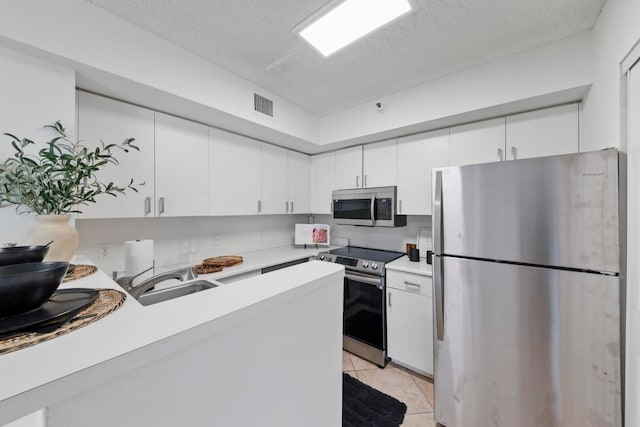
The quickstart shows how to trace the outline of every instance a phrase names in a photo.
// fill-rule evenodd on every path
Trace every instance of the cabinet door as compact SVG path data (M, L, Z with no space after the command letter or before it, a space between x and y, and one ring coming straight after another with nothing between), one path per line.
M315 214L331 214L332 208L332 192L335 188L335 152L331 152L312 156L311 163L311 212Z
M335 152L335 181L336 189L360 188L363 186L362 177L362 146L358 146L340 150Z
M505 117L450 128L450 165L458 166L468 164L485 163L505 160Z
M363 186L367 187L396 186L396 168L397 148L396 139L377 143L365 145L363 148Z
M209 209L208 189L209 179L208 127L200 124L160 113L156 113L156 216L201 216L208 215Z
M397 177L398 213L405 215L432 215L432 203L431 190L432 176L431 169L448 166L449 162L449 130L446 129L412 136L399 139L397 146Z
M288 208L288 167L287 150L273 145L262 143L261 148L261 214L283 214L287 212Z
M260 175L261 143L255 140L214 128L209 128L209 162L210 174L209 188L210 196L209 211L211 215L254 215L258 213L258 202L260 198Z
M150 110L84 92L78 92L78 138L87 146L93 148L99 146L101 140L105 143L120 143L130 137L135 138L134 145L139 147L140 151L131 150L128 154L118 150L114 152L119 163L118 165L107 165L97 175L99 180L110 182L122 187L126 186L131 178L136 183L145 183L138 187L138 192L129 191L115 198L107 195L97 196L95 204L78 206L83 213L78 218L118 218L154 216L153 200L154 194L154 113Z
M289 173L288 177L289 193L289 213L310 213L310 156L292 151L288 151L288 169Z
M388 355L393 360L429 375L433 375L433 333L432 298L428 296L406 291L399 290L387 287L387 333Z
M579 151L579 104L570 104L506 117L506 129L507 159L512 160L518 158L526 158L575 153Z

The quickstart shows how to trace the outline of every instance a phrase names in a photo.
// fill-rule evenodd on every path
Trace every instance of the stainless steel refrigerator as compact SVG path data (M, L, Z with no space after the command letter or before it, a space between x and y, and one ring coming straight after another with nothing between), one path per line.
M435 396L435 420L448 427L604 427L618 427L623 425L623 311L624 281L620 274L624 269L624 178L624 157L613 148L602 151L438 169L433 171L434 302Z

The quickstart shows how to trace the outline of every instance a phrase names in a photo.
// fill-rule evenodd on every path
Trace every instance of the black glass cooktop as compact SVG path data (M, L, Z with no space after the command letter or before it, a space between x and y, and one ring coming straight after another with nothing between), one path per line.
M344 247L331 250L327 253L339 256L343 256L360 259L363 259L371 261L386 263L392 261L405 255L405 253L385 250L373 249L358 247L353 247Z

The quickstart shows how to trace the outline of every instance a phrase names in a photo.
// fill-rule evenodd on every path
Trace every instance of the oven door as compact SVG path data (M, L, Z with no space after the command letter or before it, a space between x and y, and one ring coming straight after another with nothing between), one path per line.
M364 275L347 271L344 278L344 318L343 329L344 335L381 350L386 350L386 328L384 281L384 277Z

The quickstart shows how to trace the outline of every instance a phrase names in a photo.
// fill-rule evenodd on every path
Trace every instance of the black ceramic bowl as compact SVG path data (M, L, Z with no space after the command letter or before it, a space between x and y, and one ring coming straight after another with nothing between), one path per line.
M30 246L24 246L4 247L0 248L0 266L24 263L39 262L43 260L49 249L49 245L34 245Z
M18 264L0 267L0 317L21 313L38 308L53 294L60 284L66 273L68 266L68 262L36 262Z

